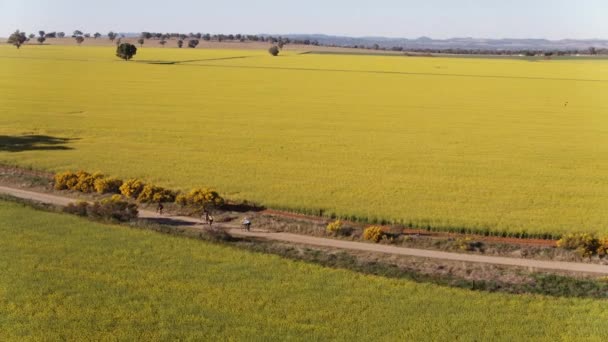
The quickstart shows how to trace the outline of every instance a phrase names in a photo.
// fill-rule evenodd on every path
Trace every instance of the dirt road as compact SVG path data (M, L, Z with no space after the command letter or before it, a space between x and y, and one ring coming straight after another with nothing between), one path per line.
M393 246L315 237L288 233L279 233L255 231L248 232L241 230L238 226L226 224L217 224L217 226L224 229L232 235L237 236L262 238L270 240L341 249L364 251L388 254L399 255L467 262L524 267L542 270L553 270L588 273L604 274L608 275L608 266L604 265L580 263L564 262L489 256L474 254L455 253L420 249L405 248ZM57 205L64 206L74 202L78 199L35 192L10 187L0 186L0 192L19 198ZM190 217L162 215L164 224L182 225L186 224L203 228L203 221ZM140 210L139 217L145 219L159 219L160 217L157 213L146 210Z

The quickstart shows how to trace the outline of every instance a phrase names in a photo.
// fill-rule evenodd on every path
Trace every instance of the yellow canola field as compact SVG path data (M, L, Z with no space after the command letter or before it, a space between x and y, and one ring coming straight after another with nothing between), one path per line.
M55 171L70 169L98 170L120 177L140 177L158 184L183 189L200 185L213 186L230 198L251 200L271 207L373 220L384 220L424 227L485 229L537 233L562 233L570 231L608 232L608 61L572 60L539 61L482 59L314 55L290 52L274 59L266 51L236 50L151 49L144 46L132 62L117 60L111 47L26 46L19 50L8 46L0 46L0 162ZM48 136L19 145L30 134Z

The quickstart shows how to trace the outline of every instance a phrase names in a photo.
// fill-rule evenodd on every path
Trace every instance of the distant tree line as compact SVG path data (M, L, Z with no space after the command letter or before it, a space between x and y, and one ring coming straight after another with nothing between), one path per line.
M198 46L200 41L208 42L212 41L219 42L267 42L281 49L288 44L318 46L347 48L411 53L428 54L488 55L507 56L541 56L545 57L581 55L608 55L608 49L604 49L592 47L585 49L569 49L547 50L521 49L505 50L489 49L435 48L419 48L403 46L396 46L388 47L377 44L367 45L349 45L323 44L316 40L304 39L291 39L287 37L267 35L232 34L188 33L173 33L151 32L144 31L140 33L137 41L142 47L146 40L158 40L163 48L169 40L177 40L177 48L185 45L191 48ZM18 47L32 39L36 39L41 45L48 39L63 38L67 35L63 32L51 32L39 31L37 36L33 33L28 35L24 32L16 31L9 38L9 43ZM80 46L86 38L98 39L102 37L101 33L85 33L80 30L74 30L72 36ZM121 38L125 38L125 34L120 34L110 31L105 36L111 41L115 41L118 37L117 46Z

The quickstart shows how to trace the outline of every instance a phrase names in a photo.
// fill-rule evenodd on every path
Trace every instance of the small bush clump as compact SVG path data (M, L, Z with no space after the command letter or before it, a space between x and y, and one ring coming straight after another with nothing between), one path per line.
M120 194L120 188L124 182L122 180L114 178L100 178L96 179L94 183L95 191L100 194Z
M190 191L189 193L176 196L175 203L181 206L190 206L199 208L208 209L218 208L223 206L225 202L223 198L219 194L219 193L213 190L205 188L197 188Z
M464 237L466 238L460 238L456 239L455 244L458 248L459 249L465 251L472 251L481 250L483 245L481 242L473 240L473 239L469 237Z
M597 253L600 257L604 257L608 256L608 237L604 237L604 238L599 240L599 245L597 249Z
M377 226L370 226L364 230L363 237L364 239L369 241L376 242L376 243L382 240L383 236L385 235L381 227Z
M558 239L557 245L558 247L570 250L575 250L580 256L585 257L590 257L596 254L600 251L601 247L600 239L598 239L595 235L587 233L568 233L559 240Z
M121 194L128 198L137 199L143 190L145 186L144 182L138 179L129 179L122 184L119 189Z
M176 198L175 194L173 191L156 186L152 185L145 185L143 189L137 198L137 201L144 203L153 203L151 202L157 203L174 202Z
M343 224L341 220L337 220L330 223L326 226L326 232L329 234L336 235L340 234L343 228Z

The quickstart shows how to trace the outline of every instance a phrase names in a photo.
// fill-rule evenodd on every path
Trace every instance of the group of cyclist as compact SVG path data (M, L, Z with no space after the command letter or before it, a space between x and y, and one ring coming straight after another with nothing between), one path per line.
M212 226L214 221L214 217L206 210L203 211L202 219L204 220L205 224L207 224L211 227ZM250 231L252 222L251 221L248 217L244 217L241 222L241 226L243 230ZM162 203L158 203L157 210L156 210L158 214L162 216L163 214L164 207Z

